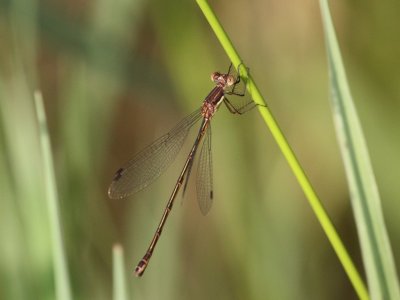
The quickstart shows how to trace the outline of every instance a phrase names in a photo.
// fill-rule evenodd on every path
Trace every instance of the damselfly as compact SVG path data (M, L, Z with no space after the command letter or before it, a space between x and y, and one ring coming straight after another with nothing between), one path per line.
M252 100L239 106L235 105L227 99L226 95L244 96L244 90L238 93L236 89L241 80L239 67L239 74L235 76L231 74L232 66L231 64L227 74L215 72L211 74L211 79L216 85L204 100L201 107L186 117L169 132L156 140L136 155L116 172L108 191L109 197L113 199L124 198L145 188L161 175L176 157L193 125L202 120L198 134L176 183L152 240L144 256L135 268L135 274L139 276L143 275L155 248L179 190L183 184L183 193L185 193L195 156L200 144L202 143L198 164L196 186L198 204L203 215L207 214L213 204L213 183L211 149L211 120L221 104L223 102L232 114L241 114L256 106Z

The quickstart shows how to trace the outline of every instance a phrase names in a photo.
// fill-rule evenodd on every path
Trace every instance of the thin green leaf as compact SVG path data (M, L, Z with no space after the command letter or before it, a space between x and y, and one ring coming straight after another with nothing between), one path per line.
M330 72L331 87L333 96L332 100L333 114L350 190L352 206L353 208L362 251L363 260L366 271L369 288L372 299L400 299L400 290L392 252L383 217L380 199L366 144L350 91L341 57L332 22L327 1L320 0L322 15L324 26Z
M50 224L53 258L54 274L55 278L56 298L58 300L72 300L67 265L63 245L61 223L58 202L58 196L55 177L50 143L42 97L40 92L35 92L34 96L38 121L39 123L39 128L42 156L43 169L45 190L46 194Z
M126 284L125 271L124 266L125 266L124 262L123 249L121 245L117 244L113 246L113 299L116 300L126 300L128 299L127 295Z

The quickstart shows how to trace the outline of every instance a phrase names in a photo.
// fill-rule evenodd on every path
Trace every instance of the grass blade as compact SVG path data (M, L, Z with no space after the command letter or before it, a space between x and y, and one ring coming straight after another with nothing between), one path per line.
M63 244L62 235L60 216L58 204L58 197L55 177L49 137L41 93L35 92L34 96L39 127L42 156L44 180L50 224L54 270L55 279L56 299L59 300L72 300L69 278Z
M369 288L372 299L400 299L400 290L392 252L384 221L380 199L366 144L350 91L334 30L327 1L320 0L323 21L329 62L333 113L336 129L343 158L350 191L352 204L361 245L363 260L366 271Z
M125 271L124 266L125 266L124 262L123 249L120 244L117 244L113 246L113 299L116 300L126 300L128 299L127 295L126 284Z
M266 105L266 103L260 91L251 76L247 71L245 65L241 70L241 75L246 83L247 89L252 98L259 105L259 110L266 124L270 130L299 183L324 231L328 238L360 299L368 299L369 297L365 285L353 263L346 249L329 217L302 168L271 112ZM210 25L228 56L236 68L243 63L229 38L206 0L197 0L197 2Z

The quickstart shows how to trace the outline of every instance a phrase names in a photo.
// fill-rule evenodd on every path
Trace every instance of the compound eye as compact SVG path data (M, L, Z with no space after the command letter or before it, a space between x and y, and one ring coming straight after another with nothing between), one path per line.
M235 82L235 80L233 76L231 75L229 75L227 79L227 84L228 86L232 86Z
M218 72L213 72L211 75L211 79L213 82L217 82L220 76L220 73Z

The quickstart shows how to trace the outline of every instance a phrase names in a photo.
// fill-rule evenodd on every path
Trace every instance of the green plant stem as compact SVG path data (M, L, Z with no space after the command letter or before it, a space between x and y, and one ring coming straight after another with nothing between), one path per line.
M246 82L247 89L252 98L257 103L261 115L276 141L293 172L305 194L314 212L337 255L354 288L360 299L369 299L368 291L337 232L328 215L301 166L274 118L258 88L252 78L250 74L248 74L246 66L240 67L240 74ZM237 69L239 65L243 63L241 59L208 3L206 0L196 0L198 4L229 58Z

